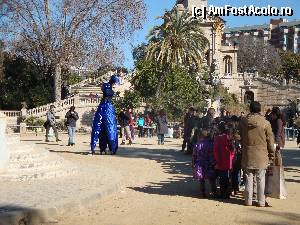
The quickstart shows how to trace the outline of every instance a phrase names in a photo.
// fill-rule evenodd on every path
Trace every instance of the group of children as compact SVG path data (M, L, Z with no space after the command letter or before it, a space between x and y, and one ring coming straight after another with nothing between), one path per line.
M203 197L209 197L211 196L226 199L230 198L230 195L235 195L239 191L241 167L241 148L239 135L235 132L236 130L231 124L224 121L220 121L217 126L217 131L212 138L209 129L202 128L198 132L196 145L194 145L192 158L193 174L194 178L200 182L200 190ZM217 179L219 180L220 192L217 194ZM206 190L206 186L210 186L209 190ZM206 185L207 182L210 185Z

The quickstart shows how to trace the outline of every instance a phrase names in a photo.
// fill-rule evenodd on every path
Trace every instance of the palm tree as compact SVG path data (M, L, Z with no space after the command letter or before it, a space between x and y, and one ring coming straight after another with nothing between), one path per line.
M159 26L155 26L150 32L148 36L149 43L146 50L146 59L148 60L157 62L159 66L164 69L160 74L156 97L160 96L160 88L168 73L177 66L182 66L188 69L200 70L203 65L204 50L208 45L208 40L204 35L201 28L201 20L195 19L187 11L181 12L175 9L175 10L168 11L160 18L164 20L163 24Z

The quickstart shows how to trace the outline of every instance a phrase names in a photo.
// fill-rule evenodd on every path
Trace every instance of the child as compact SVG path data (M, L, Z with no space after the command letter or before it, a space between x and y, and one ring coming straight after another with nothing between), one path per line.
M209 137L208 131L206 130L201 130L200 132L199 130L198 140L194 148L193 153L192 161L193 175L194 179L198 180L200 183L200 190L203 197L207 196L206 195L205 184L205 180L209 180L209 181L213 195L217 194L216 193L216 191L214 169L215 164L213 152L213 143L211 139Z
M220 189L221 195L220 197L224 199L229 199L230 197L229 182L230 175L230 171L232 170L232 162L234 155L234 148L233 144L232 139L228 133L228 130L226 126L225 122L221 122L218 127L219 131L219 135L216 136L214 140L214 154L216 162L216 168L218 175L220 179Z
M237 194L239 192L241 180L241 161L242 157L241 138L238 129L238 127L240 120L237 116L232 116L228 125L229 129L229 134L232 138L234 149L234 155L232 163L231 181L232 189L232 194L233 196Z
M138 131L139 129L138 137L140 137L140 138L144 136L144 128L145 122L144 118L142 114L140 114L138 120Z

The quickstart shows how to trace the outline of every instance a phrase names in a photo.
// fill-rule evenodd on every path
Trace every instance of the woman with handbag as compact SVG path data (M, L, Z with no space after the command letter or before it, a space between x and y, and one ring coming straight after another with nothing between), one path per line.
M71 146L75 145L74 140L75 131L76 127L76 122L79 118L78 114L75 110L75 107L73 106L71 106L70 110L66 113L65 118L67 119L66 124L68 131L68 145L66 146Z

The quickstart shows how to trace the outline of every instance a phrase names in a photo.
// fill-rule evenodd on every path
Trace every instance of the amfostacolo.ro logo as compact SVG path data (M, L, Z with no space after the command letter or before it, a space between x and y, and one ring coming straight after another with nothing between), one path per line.
M288 6L284 7L274 7L270 5L263 7L259 7L252 5L247 6L247 5L240 7L235 7L230 5L226 5L222 7L211 5L207 7L206 6L198 7L193 5L193 9L192 13L194 18L201 18L206 19L207 17L216 16L231 16L229 15L238 16L273 16L271 17L280 16L284 17L289 16L293 16L294 12L292 8Z

